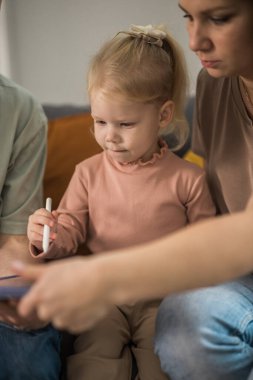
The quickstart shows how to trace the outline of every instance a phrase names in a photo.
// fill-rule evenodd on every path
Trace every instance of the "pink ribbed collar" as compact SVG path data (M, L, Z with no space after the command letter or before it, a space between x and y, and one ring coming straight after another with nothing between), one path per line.
M113 165L120 169L124 171L124 170L128 171L128 169L132 170L135 168L142 167L150 165L154 165L157 161L162 159L169 150L167 144L163 139L159 139L160 152L155 152L152 157L148 161L144 162L140 159L136 161L132 162L120 163L114 160L108 155L106 155L107 157Z

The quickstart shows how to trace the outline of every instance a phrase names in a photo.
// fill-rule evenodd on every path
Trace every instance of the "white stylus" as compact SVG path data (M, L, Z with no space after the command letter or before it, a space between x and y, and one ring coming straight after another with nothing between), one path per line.
M49 247L50 231L50 227L48 225L44 225L43 234L43 238L42 247L44 252L48 252L47 251ZM51 198L47 198L46 201L46 207L45 207L47 211L51 212L52 208L52 200Z

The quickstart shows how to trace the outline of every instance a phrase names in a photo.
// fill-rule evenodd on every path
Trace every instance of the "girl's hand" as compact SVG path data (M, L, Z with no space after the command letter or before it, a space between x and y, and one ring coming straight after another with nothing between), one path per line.
M43 233L44 225L48 225L50 228L50 242L56 238L56 232L58 215L56 211L50 212L45 209L46 208L42 208L37 210L30 216L28 220L27 233L28 238L31 244L37 248L38 250L42 251L42 247Z
M73 333L77 333L89 328L105 315L110 306L110 302L107 299L106 294L108 294L107 286L103 282L103 270L96 265L97 261L93 259L82 258L76 259L66 259L62 261L44 265L24 265L21 263L14 264L13 268L16 273L29 280L36 281L31 289L22 299L19 304L18 309L21 316L26 317L35 311L40 319L44 321L51 321L58 329L66 329Z

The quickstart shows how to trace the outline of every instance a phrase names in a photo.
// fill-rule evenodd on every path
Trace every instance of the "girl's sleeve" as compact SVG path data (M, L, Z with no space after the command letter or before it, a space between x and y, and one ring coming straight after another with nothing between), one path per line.
M75 254L80 244L85 243L87 234L88 223L89 221L88 193L84 178L81 175L77 167L71 179L67 189L61 201L57 210L59 217L58 216L57 234L57 238L51 243L47 252L37 253L31 246L31 253L33 257L52 259L67 257Z
M206 218L211 217L216 215L216 208L212 199L207 182L204 170L194 181L189 192L186 204L184 205L186 206L188 222L193 223Z

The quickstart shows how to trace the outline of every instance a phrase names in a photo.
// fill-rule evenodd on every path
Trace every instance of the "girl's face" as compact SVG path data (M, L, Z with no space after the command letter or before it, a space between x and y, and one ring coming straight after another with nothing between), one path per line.
M91 97L91 112L94 122L95 138L99 145L115 160L121 163L134 162L140 159L144 162L150 160L154 153L159 151L158 138L158 133L161 128L168 124L166 116L169 122L172 116L173 106L173 102L167 102L169 107L158 107L153 104L148 104L136 103L115 98L109 99L98 92L94 92Z
M189 43L190 47L198 56L202 64L213 77L240 75L246 78L253 80L253 4L252 0L179 0L179 6L184 12L187 23L187 28L189 36Z

